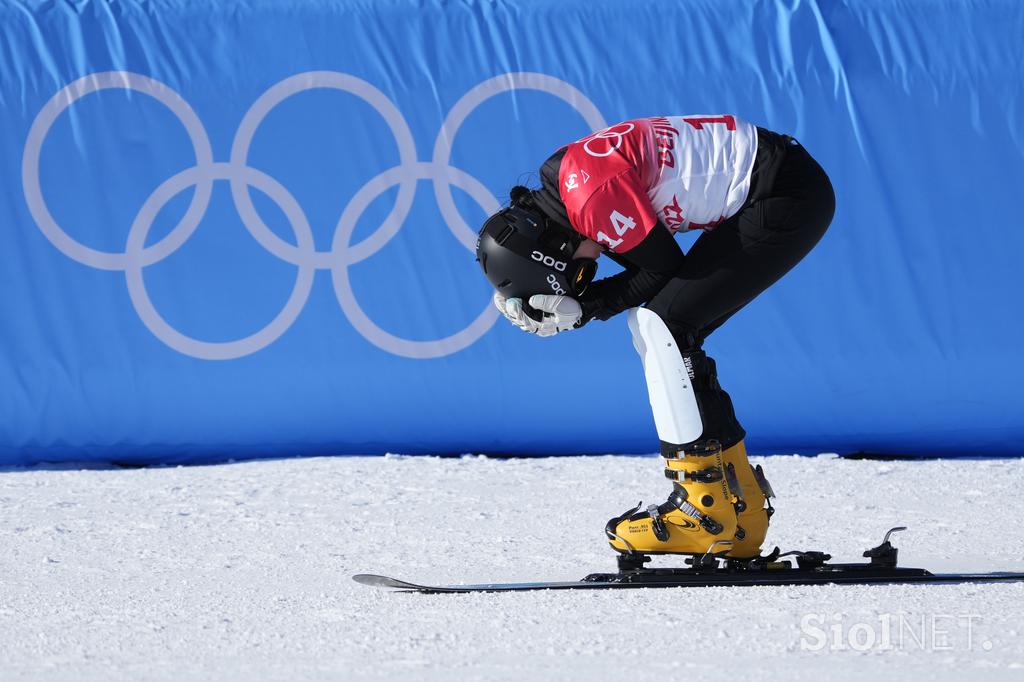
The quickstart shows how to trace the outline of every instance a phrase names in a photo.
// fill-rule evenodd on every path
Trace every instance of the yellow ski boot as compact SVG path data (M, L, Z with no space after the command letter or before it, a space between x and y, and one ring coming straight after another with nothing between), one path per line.
M666 502L660 505L652 505L640 512L640 505L609 521L606 527L606 534L613 549L624 554L703 554L709 551L723 552L731 547L737 528L737 513L735 505L740 499L729 489L720 444L710 440L706 445L678 451L662 453L666 460L665 476L674 481L673 490Z
M721 452L726 479L731 489L739 498L736 507L738 514L738 526L732 547L727 556L731 558L753 558L758 556L767 533L770 518L774 511L769 500L774 495L763 473L761 466L752 468L748 460L743 440Z

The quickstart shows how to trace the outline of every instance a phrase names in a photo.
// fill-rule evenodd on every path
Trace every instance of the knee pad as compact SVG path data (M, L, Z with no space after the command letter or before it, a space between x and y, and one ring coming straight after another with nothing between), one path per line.
M632 308L627 315L634 345L643 364L654 421L663 449L673 450L701 441L712 439L719 441L723 448L728 448L743 439L745 432L736 419L730 397L719 385L714 361L702 351L682 348L667 325L657 313L645 308Z
M693 376L675 339L662 319L654 312L645 308L637 307L628 312L628 323L632 336L634 346L642 361L652 410L657 432L661 441L672 444L681 445L694 442L702 436L704 429L693 383Z

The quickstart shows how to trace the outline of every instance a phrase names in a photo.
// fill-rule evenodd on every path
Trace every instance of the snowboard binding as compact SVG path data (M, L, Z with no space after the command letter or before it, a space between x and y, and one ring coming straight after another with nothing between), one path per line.
M705 553L684 554L684 568L650 568L646 566L653 558L648 554L636 551L620 553L617 558L618 574L596 573L583 578L588 582L662 583L673 580L701 579L717 585L716 578L723 584L743 584L743 576L754 579L784 582L788 579L811 579L822 576L839 578L852 576L876 580L887 577L903 578L928 575L924 569L897 568L898 549L890 542L893 533L907 529L903 525L888 530L880 544L864 551L863 556L871 560L867 563L830 564L831 554L815 550L796 550L782 553L777 546L769 554L748 558L729 557L733 543L729 540L717 540Z

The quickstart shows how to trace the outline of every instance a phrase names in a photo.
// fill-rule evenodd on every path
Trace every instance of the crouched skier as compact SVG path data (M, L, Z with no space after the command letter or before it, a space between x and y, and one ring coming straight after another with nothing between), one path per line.
M562 147L542 164L540 188L512 187L510 206L489 217L480 231L476 256L495 291L494 303L511 322L527 332L546 337L627 311L635 348L641 357L667 477L674 483L666 503L631 510L609 521L605 530L612 547L622 553L662 554L720 552L739 559L758 556L769 526L771 490L760 469L751 469L744 446L745 432L735 416L730 396L719 386L715 362L700 349L706 337L798 263L823 236L836 208L832 186L825 172L795 139L763 129L732 115L660 116L623 122ZM596 261L602 253L624 267L624 272L595 282ZM685 256L672 235L695 228L704 231Z

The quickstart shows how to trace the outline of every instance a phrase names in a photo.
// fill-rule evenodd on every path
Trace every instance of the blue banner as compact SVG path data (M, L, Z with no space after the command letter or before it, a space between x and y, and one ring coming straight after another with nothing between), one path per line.
M825 239L796 269L712 336L708 344L755 452L872 451L948 455L1017 454L1024 429L1019 264L1024 244L1017 203L1024 180L1024 5L1014 2L853 3L447 2L8 2L0 6L0 444L0 464L77 460L184 462L240 457L362 453L513 453L652 452L657 444L640 365L622 317L549 339L526 336L498 317L472 253L477 228L517 182L537 183L537 166L560 145L620 120L651 115L726 112L798 138L829 172L837 193L837 217Z

